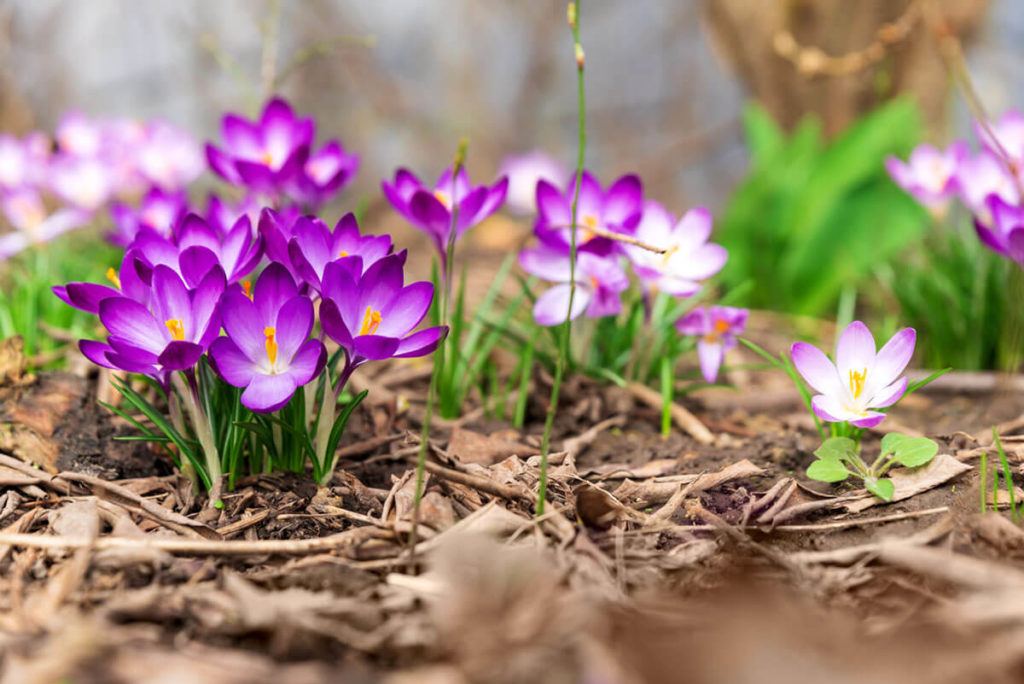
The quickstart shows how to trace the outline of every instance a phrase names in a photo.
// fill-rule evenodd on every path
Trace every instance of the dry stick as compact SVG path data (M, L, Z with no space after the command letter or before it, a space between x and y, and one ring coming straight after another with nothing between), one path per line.
M571 206L569 296L565 319L562 324L554 378L542 436L541 459L536 508L537 517L543 516L546 497L548 460L550 445L550 437L558 404L560 390L569 354L573 304L576 292L576 279L578 204L583 172L586 138L584 73L585 57L579 38L579 11L580 0L569 2L567 13L568 22L572 32L577 73L578 127L579 136L574 195Z
M680 404L673 402L670 406L670 410L674 423L701 444L711 444L714 440L714 436L700 420ZM662 394L640 383L629 383L626 388L634 397L653 408L662 409Z
M587 226L584 230L596 236L622 243L632 245L657 254L666 254L670 249L655 246L628 235L623 234L608 230L598 226ZM572 225L555 225L553 229L571 229Z
M657 511L649 516L645 524L652 523L663 522L669 520L674 513L681 507L685 499L702 479L706 473L702 472L692 481L684 487L681 484L678 491Z

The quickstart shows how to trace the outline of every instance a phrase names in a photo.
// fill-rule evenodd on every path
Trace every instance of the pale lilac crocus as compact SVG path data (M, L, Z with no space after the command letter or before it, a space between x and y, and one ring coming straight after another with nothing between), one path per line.
M988 248L1013 260L1024 268L1024 207L1009 204L996 195L989 196L988 207L988 214L991 218L990 223L986 224L976 218L974 222L976 231L982 243Z
M36 190L24 188L4 193L0 198L0 208L8 222L16 230L0 235L0 260L4 260L31 246L46 243L64 233L84 225L90 219L90 213L73 207L66 207L49 214Z
M640 241L647 245L667 250L662 254L638 246L625 244L623 248L632 263L637 274L649 288L662 291L677 297L688 297L698 293L702 281L717 273L725 265L728 255L727 250L719 245L708 242L712 228L712 217L710 211L703 207L692 208L679 221L658 202L649 201L644 204L643 214L634 235Z
M454 179L450 167L442 173L433 187L427 186L408 170L400 169L396 172L393 183L382 181L382 188L386 198L399 213L415 227L426 233L434 243L440 257L443 271L447 269L447 246L452 235L452 207L459 208L454 238L456 242L470 229L495 212L504 201L507 192L508 178L502 177L491 187L483 185L472 186L467 171L463 167Z
M141 230L150 230L166 238L171 238L173 228L181 219L188 210L187 197L183 191L166 192L158 187L154 187L144 195L137 207L121 202L117 202L111 205L110 212L115 229L108 236L109 241L116 245L126 246L132 242Z
M7 191L35 187L44 181L47 162L50 155L50 142L44 133L34 132L21 139L5 134L0 134L0 190Z
M117 188L114 172L110 165L97 158L74 157L62 155L51 159L48 171L50 189L65 203L83 210L93 212L105 205Z
M1016 204L1020 198L1016 182L1003 161L991 153L984 151L962 161L958 169L956 179L956 190L961 200L972 212L978 220L987 225L991 223L992 219L989 208L989 198L994 195L1011 204Z
M716 379L726 352L737 345L736 336L744 331L750 310L723 306L712 306L694 309L677 321L674 325L680 334L699 336L696 346L702 375L708 383L713 383Z
M623 176L617 180L605 191L601 185L589 172L583 172L579 190L576 217L576 246L578 250L603 255L610 253L615 247L612 240L598 235L591 229L599 229L604 231L632 235L642 215L643 188L639 178L634 175ZM538 215L534 232L541 241L556 247L570 248L572 219L572 204L577 197L575 175L564 190L546 181L538 182L536 192Z
M354 214L348 213L339 220L332 232L322 220L312 216L302 217L296 221L288 247L288 252L294 271L317 293L321 293L321 283L327 263L349 256L361 256L363 269L368 268L391 252L392 244L389 236L361 235ZM402 264L405 259L404 250L400 253Z
M162 120L153 120L146 125L141 142L135 154L138 171L148 182L169 193L182 189L198 177L205 170L206 162L202 149L197 142L189 133Z
M885 413L875 410L892 406L905 394L908 384L907 376L900 377L912 357L917 334L911 327L900 330L878 352L872 334L862 322L854 321L843 332L837 342L835 364L819 349L807 343L795 343L791 350L793 364L804 379L819 394L813 397L812 404L815 414L823 420L830 422L848 422L857 427L868 428L879 424L885 417Z
M974 125L975 131L983 146L993 154L1001 158L1005 156L1007 160L1018 167L1024 164L1024 116L1018 110L1008 110L996 122L990 122L987 127L976 121ZM1023 170L1018 168L1018 174Z
M511 212L521 215L528 215L536 212L536 192L538 183L543 180L557 187L563 186L569 178L569 172L563 164L540 149L522 154L506 157L500 165L499 174L508 178L508 189L506 205Z
M79 110L71 110L64 113L58 123L56 129L56 142L61 153L74 157L93 158L99 155L103 149L104 136L102 126Z
M963 141L955 141L944 152L931 145L923 144L914 149L906 163L894 155L887 158L885 164L890 175L896 183L919 202L932 210L941 211L947 206L950 199L955 193L957 173L961 164L970 154L969 146Z
M255 284L251 299L237 289L227 290L222 299L223 325L227 336L218 338L211 346L209 358L214 369L228 384L245 388L241 396L242 403L251 410L262 413L276 411L288 403L297 388L307 384L320 373L326 362L326 349L318 339L310 339L314 318L313 305L309 298L300 294L297 286L286 269L279 264L271 264L260 275Z
M523 250L519 256L520 265L526 272L557 284L538 296L533 309L534 318L541 326L553 326L563 323L570 311L570 297L572 304L570 318L574 319L584 313L589 317L600 317L619 314L622 306L620 293L629 288L629 280L615 256L604 257L588 252L579 252L574 275L570 269L571 260L568 251L542 244L536 247ZM575 276L575 292L571 294L572 275Z
M257 192L271 194L280 193L292 181L308 157L314 134L314 121L311 117L297 118L290 105L282 98L274 98L267 103L258 121L251 122L231 112L222 119L223 149L208 143L205 149L210 168L229 183L245 186Z

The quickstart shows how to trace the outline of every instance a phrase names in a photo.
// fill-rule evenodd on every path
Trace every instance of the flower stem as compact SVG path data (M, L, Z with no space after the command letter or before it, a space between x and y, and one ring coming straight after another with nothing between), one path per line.
M188 386L187 391L182 393L185 406L191 416L196 436L204 453L207 471L211 485L209 493L210 505L219 503L222 484L221 480L222 472L219 453L209 420L202 406L198 385L194 369L190 369L183 372L187 380Z
M410 563L414 562L413 555L416 542L425 475L425 462L429 445L430 425L437 398L438 386L444 369L447 350L443 341L434 352L434 365L429 386L417 460L412 522L409 540L409 549ZM452 168L451 220L447 244L442 266L442 286L440 310L440 325L444 326L448 325L449 307L451 289L450 276L453 264L455 244L457 233L459 206L455 192L457 177L463 167L469 140L462 138Z
M551 432L558 404L560 388L563 378L568 355L572 320L572 310L576 287L575 277L577 254L577 225L578 203L584 163L586 140L585 95L584 84L584 54L579 38L579 12L580 0L575 0L568 5L568 22L572 32L577 71L578 116L578 151L573 202L571 209L570 244L570 293L566 317L562 326L559 344L559 351L548 409L545 421L541 450L541 458L536 515L540 518L544 513L546 495L548 462Z

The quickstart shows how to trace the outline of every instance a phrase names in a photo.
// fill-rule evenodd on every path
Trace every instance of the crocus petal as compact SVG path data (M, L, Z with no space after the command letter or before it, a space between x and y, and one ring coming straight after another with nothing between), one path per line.
M540 278L558 283L568 282L570 278L570 259L569 255L545 246L525 249L519 253L519 262L524 271Z
M111 334L123 338L133 345L157 354L163 351L168 339L167 330L162 327L146 307L132 300L122 297L104 299L100 302L99 309L100 320Z
M79 348L83 355L95 364L104 367L114 369L118 368L107 358L109 352L113 351L111 347L107 344L90 340L80 340L78 344Z
M697 342L697 349L700 366L703 377L708 383L712 383L716 380L724 355L723 345L720 342L710 343L702 339Z
M107 298L121 296L121 292L111 287L95 284L74 282L76 283L68 283L63 289L64 297L59 293L57 287L53 288L55 294L70 305L81 310L94 314L98 313L100 302Z
M313 309L312 302L306 296L296 296L284 304L276 318L276 336L279 358L290 359L308 339L313 325Z
M823 420L829 422L843 422L847 418L840 417L849 414L842 406L835 397L824 395L818 395L812 398L812 407L816 415Z
M675 325L678 332L683 335L704 335L711 331L710 322L707 308L699 308L689 312L677 321Z
M215 267L219 266L220 262L216 254L208 248L196 245L182 251L179 260L180 270L185 282L190 288L194 288Z
M821 350L810 344L801 342L793 345L791 349L791 355L794 366L808 384L817 391L825 395L834 396L838 394L841 388L835 366Z
M393 355L398 358L417 357L423 356L433 352L449 332L446 326L436 326L419 331L400 340L399 344Z
M397 338L378 335L360 335L355 337L353 346L355 355L361 357L372 360L381 360L392 357L398 347L399 342Z
M346 351L351 352L353 348L353 337L341 314L336 303L333 299L326 299L321 302L320 311L321 327L326 335Z
M258 367L238 346L232 339L225 337L220 337L213 342L210 347L209 357L215 370L222 379L236 387L245 387L259 371Z
M570 284L560 284L551 288L539 296L533 308L533 315L538 324L544 326L552 326L564 323L569 308ZM585 311L589 305L592 297L591 293L587 288L577 287L572 302L571 318L575 319Z
M182 370L193 367L205 351L201 345L195 343L175 340L170 342L159 356L158 361L165 370L172 371Z
M604 203L602 212L605 223L611 226L621 227L630 217L641 211L643 191L642 184L639 178L634 175L627 175L617 180L608 190L604 199ZM582 190L586 186L580 186Z
M874 411L865 411L862 416L849 421L853 426L861 428L871 428L876 426L882 422L885 418L886 414Z
M243 294L236 290L229 290L222 296L220 309L222 316L223 326L227 334L251 361L260 361L266 357L264 328L268 320L261 317L256 305Z
M886 408L896 403L906 392L908 385L908 378L905 376L883 388L877 392L870 403L873 408Z
M285 266L276 262L270 264L260 275L254 286L253 297L262 321L272 321L276 319L277 313L287 301L299 294L297 285Z
M392 301L381 309L381 322L376 332L380 335L401 337L417 326L422 320L428 311L433 300L434 290L432 283L420 281L409 285L398 291Z
M836 350L836 367L841 378L846 378L849 372L859 372L871 368L875 362L876 348L874 339L869 329L861 321L852 321L839 337Z
M536 191L536 202L540 218L548 225L554 227L563 227L571 224L571 207L565 196L551 183L545 180L537 182Z
M288 373L298 387L307 383L320 373L326 363L327 355L324 345L318 339L312 339L307 341L301 346L292 359L289 366Z
M242 403L251 410L258 413L268 413L278 410L288 403L297 387L294 380L290 374L256 374L252 379L248 386L242 394L241 399Z
M905 328L896 333L879 351L875 359L871 380L876 387L889 384L903 372L913 355L916 339L916 331L911 328Z

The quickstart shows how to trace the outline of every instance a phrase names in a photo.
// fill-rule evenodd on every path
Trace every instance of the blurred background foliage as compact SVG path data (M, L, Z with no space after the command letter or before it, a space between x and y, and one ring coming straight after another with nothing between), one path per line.
M888 154L906 155L922 139L939 143L969 135L969 118L927 27L911 0L630 0L585 0L589 145L587 162L605 182L630 171L643 177L646 193L677 213L697 204L709 205L716 218L716 238L731 250L721 289L745 291L749 306L826 321L857 315L892 328L911 324L923 331L919 362L963 368L1004 367L1015 328L1009 312L1011 268L979 247L963 215L937 224L887 179L881 161ZM469 169L474 178L489 180L505 155L539 147L570 163L575 149L575 93L564 3L483 3L470 0L394 0L390 2L199 0L141 3L130 0L10 0L0 6L0 129L17 133L51 128L69 107L104 116L164 117L207 138L215 137L222 110L254 112L267 93L280 92L317 118L324 137L338 137L364 160L353 188L323 214L329 221L359 204L371 231L395 233L397 244L416 248L423 237L405 227L380 196L379 181L401 165L431 177L448 164L459 138L470 137ZM1024 104L1019 74L1024 73L1024 16L1017 0L924 0L935 4L964 43L976 87L991 112ZM498 216L475 231L467 247L474 262L496 270L502 257L529 238L529 223ZM99 254L91 272L88 262L69 265L68 278L102 279L111 256ZM14 297L15 269L33 269L29 258L0 273L6 297ZM470 269L470 291L487 291L489 269Z

